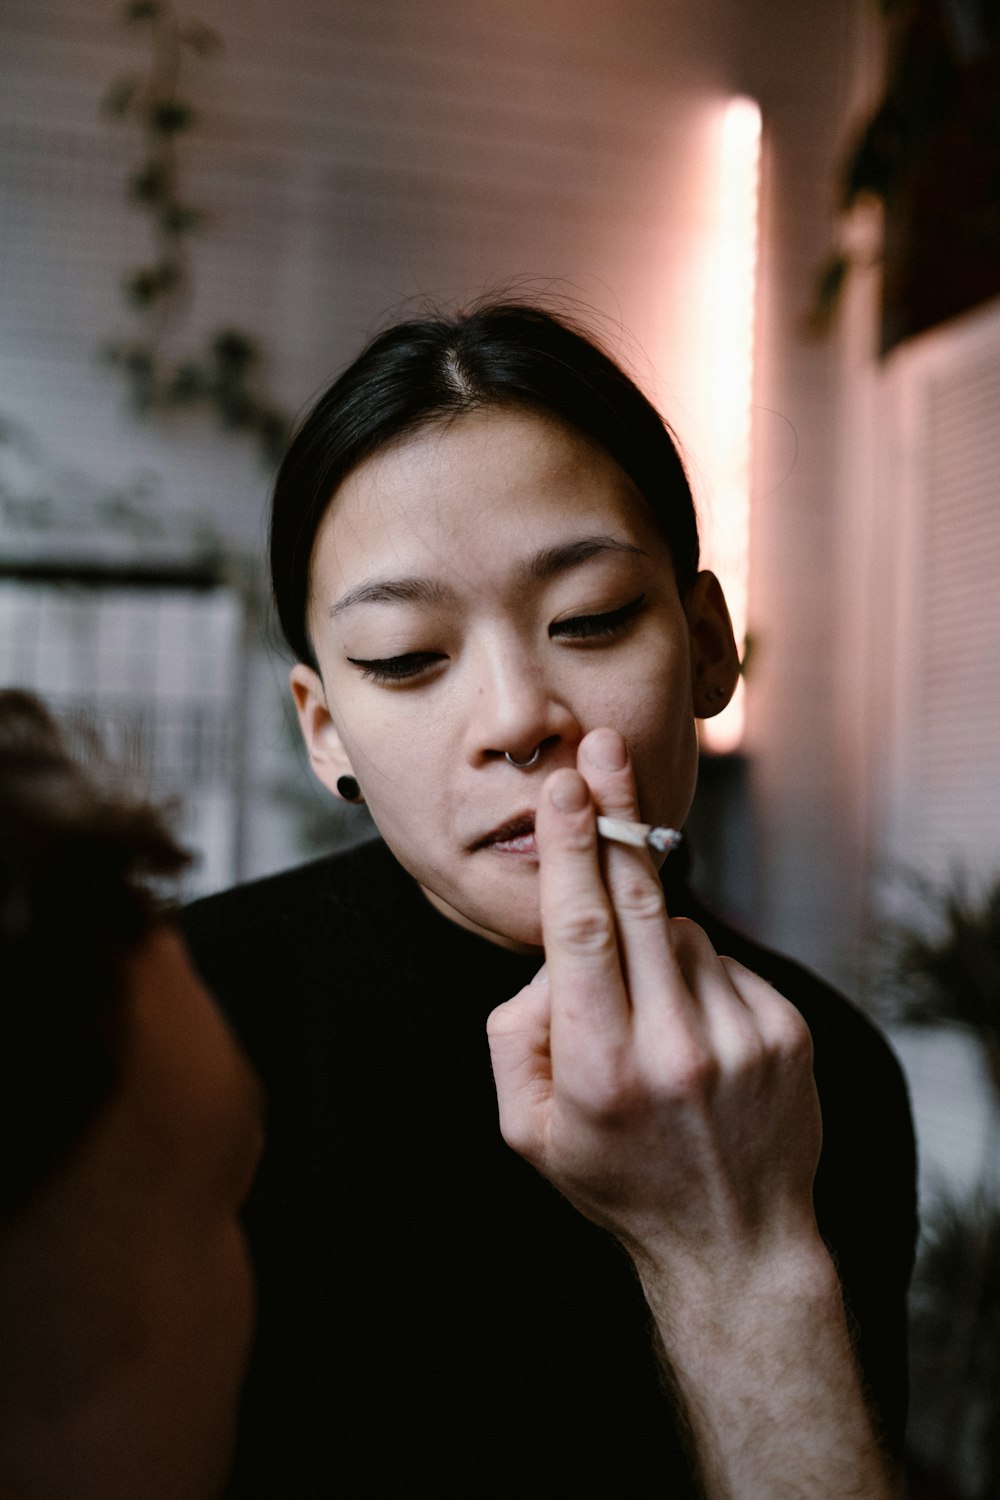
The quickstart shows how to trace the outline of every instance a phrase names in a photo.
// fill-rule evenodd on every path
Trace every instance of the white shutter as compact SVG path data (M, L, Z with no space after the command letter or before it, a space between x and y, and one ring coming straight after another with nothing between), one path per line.
M111 575L99 581L60 582L0 577L0 685L27 688L40 694L60 721L72 750L85 758L95 741L143 795L178 803L175 832L197 857L182 886L187 898L230 885L240 873L244 690L242 599L233 588L139 587L117 583Z
M899 352L892 375L897 394L901 439L897 481L903 543L896 559L900 602L896 647L898 707L895 724L895 766L888 847L893 860L942 881L958 866L978 878L1000 873L1000 310L994 304L983 314L955 323Z

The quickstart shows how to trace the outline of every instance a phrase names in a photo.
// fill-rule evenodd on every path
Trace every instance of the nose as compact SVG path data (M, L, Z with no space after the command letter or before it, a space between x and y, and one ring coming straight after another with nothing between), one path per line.
M569 704L564 700L542 666L522 644L513 641L482 650L475 664L468 729L468 755L475 764L506 758L523 764L531 761L537 747L546 750L564 743L575 751L583 732ZM541 756L539 760L546 770L553 768L551 757Z

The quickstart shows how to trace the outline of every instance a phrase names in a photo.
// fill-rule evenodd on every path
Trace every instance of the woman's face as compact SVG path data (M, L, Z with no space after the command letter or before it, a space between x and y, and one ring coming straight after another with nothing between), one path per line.
M365 460L339 487L319 529L312 562L309 626L322 676L301 665L293 671L293 689L314 768L330 789L345 771L355 775L381 834L433 903L450 917L507 945L541 945L537 860L532 830L539 789L552 769L575 765L578 742L594 727L613 726L628 741L644 820L679 827L689 810L696 773L695 711L706 712L704 677L731 637L722 597L711 575L702 574L682 604L668 549L639 493L607 452L558 420L525 410L493 408L432 425ZM504 756L525 762L538 745L542 752L530 769L517 769Z

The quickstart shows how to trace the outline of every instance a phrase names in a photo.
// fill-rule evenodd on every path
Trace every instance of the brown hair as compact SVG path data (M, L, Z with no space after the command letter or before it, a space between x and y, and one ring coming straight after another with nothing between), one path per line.
M113 787L109 769L86 771L68 753L55 720L39 700L23 690L0 690L0 1139L0 1219L14 1211L56 1167L116 1084L117 1068L117 1022L121 992L121 962L161 913L162 905L148 881L176 874L188 860L157 810Z

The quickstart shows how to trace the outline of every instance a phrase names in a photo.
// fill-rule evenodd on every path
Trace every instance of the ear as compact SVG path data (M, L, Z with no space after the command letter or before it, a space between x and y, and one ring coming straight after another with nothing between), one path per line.
M684 596L684 608L688 623L691 655L693 709L696 717L709 718L721 712L732 698L739 678L739 655L726 602L719 581L713 573L702 570Z
M319 674L311 667L298 662L290 673L290 684L301 730L313 771L322 784L335 795L340 795L337 789L337 779L346 774L353 775L353 769L327 705L325 690Z

